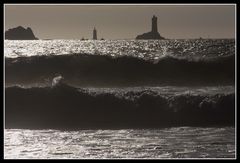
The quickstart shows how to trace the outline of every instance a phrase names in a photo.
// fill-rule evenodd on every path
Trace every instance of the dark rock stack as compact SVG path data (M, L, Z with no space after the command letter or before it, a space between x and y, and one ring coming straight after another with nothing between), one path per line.
M18 26L18 27L10 29L5 32L5 39L12 40L38 40L38 38L36 38L31 28L27 27L29 28L26 29L21 26Z

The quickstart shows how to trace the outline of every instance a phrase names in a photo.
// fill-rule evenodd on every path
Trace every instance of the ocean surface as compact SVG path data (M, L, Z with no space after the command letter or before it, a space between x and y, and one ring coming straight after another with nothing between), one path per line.
M90 130L70 131L48 130L33 130L11 129L7 129L5 132L5 144L4 148L5 154L5 158L31 158L54 159L65 158L77 159L86 158L90 159L99 158L97 159L106 158L148 158L152 159L171 158L234 158L236 153L235 138L235 131L233 127L227 127L211 128L207 127L203 128L199 127L173 127L175 128L153 129L147 129L105 130Z
M5 40L4 45L5 67L5 125L4 152L5 158L235 158L235 43L235 39L191 39L189 40L90 40L85 41L75 40L42 40L20 41Z

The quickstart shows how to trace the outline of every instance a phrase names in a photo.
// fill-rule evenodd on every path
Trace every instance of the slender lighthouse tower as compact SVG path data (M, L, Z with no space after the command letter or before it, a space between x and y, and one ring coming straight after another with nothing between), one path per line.
M144 33L140 35L137 35L136 39L144 39L142 40L147 39L154 39L161 40L166 38L162 37L158 31L157 21L157 17L154 15L153 14L152 21L152 25L151 29L152 28L150 32Z
M158 32L157 23L157 17L154 15L152 18L152 32L157 33Z
M97 40L97 31L94 26L93 35L93 40Z

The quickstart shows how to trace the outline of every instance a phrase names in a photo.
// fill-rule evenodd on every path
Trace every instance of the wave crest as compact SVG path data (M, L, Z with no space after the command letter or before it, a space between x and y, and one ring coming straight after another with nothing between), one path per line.
M234 55L214 58L194 60L190 60L186 58L178 58L170 56L166 56L154 61L141 59L127 56L114 58L107 56L80 54L75 54L71 55L51 56L18 57L20 58L6 58L6 85L29 84L39 83L44 84L52 81L56 74L61 74L67 83L79 86L131 86L146 85L150 86L165 85L211 85L234 84L235 78L235 60Z
M235 113L235 97L234 93L224 94L217 93L212 95L194 94L178 94L172 95L162 94L152 90L117 92L102 92L98 93L61 84L54 87L30 88L10 87L6 89L6 128L58 128L63 129L102 128L143 128L148 127L153 128L171 126L184 126L182 125L195 126L224 125L234 125Z

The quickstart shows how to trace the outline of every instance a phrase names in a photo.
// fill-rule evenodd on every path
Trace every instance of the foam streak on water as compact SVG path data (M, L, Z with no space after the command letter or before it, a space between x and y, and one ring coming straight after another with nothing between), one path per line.
M211 128L179 127L177 128L155 129L137 130L92 130L70 131L46 130L5 130L5 158L235 158L235 143L234 128L230 127L218 128Z

